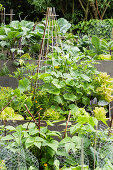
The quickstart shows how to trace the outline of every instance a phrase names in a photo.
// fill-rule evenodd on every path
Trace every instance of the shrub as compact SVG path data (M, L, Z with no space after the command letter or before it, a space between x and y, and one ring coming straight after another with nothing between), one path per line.
M95 35L96 35L101 38L105 38L110 39L111 37L111 33L113 25L113 19L108 19L102 20L92 19L94 20L84 21L80 21L77 25L73 26L73 30L75 30L77 34L79 34L80 36L80 34L84 35L86 34L90 36Z

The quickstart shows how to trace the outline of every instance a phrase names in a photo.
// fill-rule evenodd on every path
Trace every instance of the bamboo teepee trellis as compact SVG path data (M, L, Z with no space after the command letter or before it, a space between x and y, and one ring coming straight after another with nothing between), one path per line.
M59 27L57 22L57 18L58 14L57 16L55 10L54 6L52 9L52 7L48 7L47 10L46 15L46 19L44 31L42 40L41 45L39 56L39 58L37 68L37 73L39 73L41 65L42 62L40 61L44 61L48 59L47 56L47 55L50 51L52 53L54 49L55 46L58 47L60 46L62 48L61 38L59 34Z

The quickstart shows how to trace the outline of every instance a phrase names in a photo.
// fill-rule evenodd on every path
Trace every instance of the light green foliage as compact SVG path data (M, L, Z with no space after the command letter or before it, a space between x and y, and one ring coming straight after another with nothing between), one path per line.
M111 60L111 55L109 54L104 54L106 55L102 54L98 56L98 59L103 60Z
M60 117L60 113L56 111L51 108L48 109L44 112L43 119L47 120L46 119L54 120L58 120Z
M104 100L108 102L111 102L113 99L112 93L113 91L113 78L112 78L108 75L107 75L106 71L105 73L100 73L95 79L95 85L97 94L100 100Z
M22 92L30 90L30 81L26 78L21 79L23 80L19 80L19 84L18 88L20 91L21 94Z
M13 109L10 107L6 107L0 114L0 119L5 120L24 120L24 117L18 114L15 114Z
M1 12L4 8L2 4L0 2L0 10Z
M97 120L100 120L106 124L106 109L105 111L104 107L94 107L96 108L92 111L94 112L94 116L95 116Z
M6 104L11 100L13 89L9 87L0 87L0 110L2 110L3 106L4 108Z
M98 120L94 117L90 116L88 112L84 111L86 110L82 108L79 108L74 114L73 112L74 120L76 120L76 124L70 128L70 133L72 134L79 133L79 135L82 134L88 133L88 132L92 133L90 132L95 132L94 126L98 124Z
M28 108L30 109L32 105L32 96L28 96L22 92L27 90L26 89L27 87L23 84L24 80L22 81L21 79L20 88L19 86L20 90L18 88L14 90L8 87L1 87L0 92L0 110L2 110L8 103L9 102L10 102L13 97L16 96L14 100L11 102L9 106L13 108L16 113L22 114L24 112L22 111L26 109L25 108L24 104L27 104ZM16 114L15 117L15 119L18 119L19 117L20 116ZM26 84L26 81L25 82Z
M26 53L24 54L19 58L26 60L31 60L31 58L29 54L30 53Z
M0 169L3 170L7 170L6 166L5 165L5 160L1 160L0 158Z

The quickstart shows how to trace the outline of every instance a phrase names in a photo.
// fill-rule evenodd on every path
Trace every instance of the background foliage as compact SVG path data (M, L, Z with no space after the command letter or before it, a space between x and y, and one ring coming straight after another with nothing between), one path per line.
M81 20L98 19L112 18L112 14L113 6L112 0L106 0L108 1L100 0L95 0L91 1L85 0L86 1L80 0L71 0L73 1L65 0L55 0L57 1L49 0L23 0L25 1L20 0L16 1L17 0L5 0L7 1L0 0L0 3L5 7L7 12L9 12L10 9L14 9L15 17L15 19L22 19L27 18L27 20L37 21L41 20L43 16L46 11L46 8L49 6L54 6L56 9L57 14L61 17L63 17L73 22L73 23L77 23ZM7 21L8 23L8 19L7 17Z

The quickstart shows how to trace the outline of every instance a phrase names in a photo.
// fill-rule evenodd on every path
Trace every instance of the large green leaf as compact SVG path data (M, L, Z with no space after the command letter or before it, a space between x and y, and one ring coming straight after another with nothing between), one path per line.
M48 136L56 136L61 137L61 133L57 131L51 131L45 134Z
M46 141L42 138L37 136L35 138L35 142L44 142Z
M30 81L26 78L21 79L23 80L19 80L19 84L18 89L21 91L19 92L23 92L26 91L30 89Z
M10 126L5 126L6 129L13 131L15 131L15 127L8 125Z
M63 95L64 99L72 101L76 101L77 97L73 94L69 93L66 93Z
M106 40L104 39L102 40L101 41L101 49L102 47L105 51L105 48L107 50L108 49L108 45Z
M14 29L18 29L20 24L20 22L18 21L13 21L10 23L10 27L13 27Z
M65 86L65 85L64 81L60 81L57 79L53 79L52 84L58 88L60 89L61 88Z
M65 79L69 79L69 80L73 79L69 73L63 73L63 78Z
M55 96L54 99L58 104L63 104L63 100L61 96Z
M85 74L81 74L81 77L85 80L89 82L90 81L90 77L89 77Z
M77 124L71 127L70 128L70 132L72 135L78 131L81 127L81 124L77 123Z
M9 46L9 43L6 41L1 41L0 44L1 47ZM1 34L0 36L1 38Z
M30 129L34 129L36 127L35 123L29 122L31 123L27 123L23 124L23 128L28 129L26 128Z
M21 29L24 31L22 32L23 36L26 36L30 31L30 29L25 27L21 27ZM30 38L30 37L29 36L29 38Z
M56 170L59 170L60 163L59 160L56 159L54 162L54 163Z
M26 143L34 143L35 141L35 137L31 137L31 136L27 138Z
M5 35L5 31L4 27L0 27L0 35Z
M43 91L47 91L47 92L52 94L59 95L60 91L60 90L55 87L51 85L45 84L45 87L44 85L42 89Z
M60 141L60 144L64 144L70 142L68 143L72 142L72 141L71 137L67 137L63 139Z
M58 24L60 27L60 32L62 33L66 33L71 26L71 25L66 19L62 18L61 18L59 19L58 20Z
M47 146L54 150L56 153L57 151L58 145L58 141L54 140L50 141L51 142L47 141L42 144L44 145L42 146Z
M90 99L88 97L84 96L82 98L82 103L85 105L89 105L90 103Z
M72 113L77 112L79 108L79 107L74 104L70 104L69 107L70 108Z
M20 26L26 28L24 27L31 29L33 29L34 23L35 22L32 22L23 20L20 22Z
M34 145L40 149L41 147L41 142L34 142Z
M91 42L92 40L92 43L95 48L98 53L100 49L100 40L97 36L93 36Z
M15 38L20 34L19 31L12 31L8 33L8 38L11 39Z
M8 37L6 35L0 35L0 40L4 40Z
M11 33L11 29L9 28L4 28L6 34L7 36L10 31Z
M7 135L7 136L1 138L1 140L11 140L15 138L11 135Z

